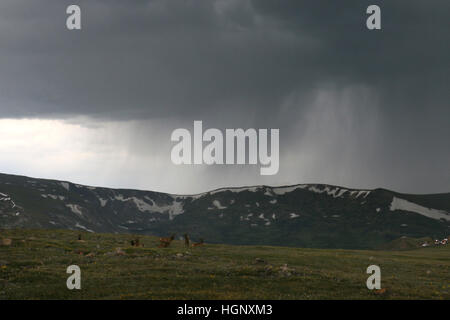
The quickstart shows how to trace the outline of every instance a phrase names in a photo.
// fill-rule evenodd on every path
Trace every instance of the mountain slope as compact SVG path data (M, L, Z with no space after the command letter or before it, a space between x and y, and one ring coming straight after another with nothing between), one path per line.
M276 245L329 248L373 248L403 236L412 237L443 237L450 234L450 194L418 195L401 194L382 189L368 190L357 190L328 185L308 184L280 187L259 186L236 188L226 188L195 195L176 195L147 191L101 188L78 185L69 182L31 178L20 176L0 174L0 228L51 228L81 230L97 232L130 233L160 235L175 233L179 236L187 232L195 239L202 238L212 243Z

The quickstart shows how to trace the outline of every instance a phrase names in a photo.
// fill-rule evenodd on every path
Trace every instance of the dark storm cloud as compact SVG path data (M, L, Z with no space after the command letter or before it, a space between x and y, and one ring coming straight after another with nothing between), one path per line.
M161 119L168 124L186 119L186 126L195 119L208 120L207 126L226 127L269 127L281 129L282 171L294 170L299 164L298 156L319 145L323 152L312 153L317 165L311 179L361 186L391 186L404 190L450 190L450 152L446 142L450 137L449 76L450 64L449 1L298 1L246 0L136 1L104 0L76 1L82 8L82 32L65 30L66 7L74 1L42 0L38 1L7 0L0 2L0 117L70 118L78 115L110 120ZM365 27L366 9L369 4L379 4L382 10L382 31L370 31ZM337 170L353 178L328 180ZM211 177L225 176L221 170L211 171Z
M435 1L432 5L419 1L396 1L382 2L383 28L382 32L369 32L365 27L365 10L370 3L365 1L347 1L343 4L335 1L81 1L83 16L83 31L71 33L65 29L65 11L68 1L6 1L1 4L1 75L3 116L63 116L76 114L129 118L151 117L185 113L192 115L216 107L221 107L274 112L288 94L300 91L306 94L319 83L326 81L343 86L356 83L370 86L405 105L432 101L434 106L444 99L448 83L448 13L450 8L448 1Z

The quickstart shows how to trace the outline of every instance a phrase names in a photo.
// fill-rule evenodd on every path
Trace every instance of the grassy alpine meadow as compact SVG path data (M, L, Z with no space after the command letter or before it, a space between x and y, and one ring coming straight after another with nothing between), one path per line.
M206 243L202 246L186 248L183 241L173 241L168 248L158 248L159 239L151 236L139 236L140 247L129 244L136 236L124 234L108 234L84 233L68 230L30 230L17 229L0 231L0 299L259 299L450 299L450 246L435 247L404 251L375 251L324 249L308 249L285 247L220 245ZM65 284L69 275L66 271L69 265L78 265L81 270L81 290L69 290ZM370 275L365 272L370 264L381 267L381 290L369 290L365 284Z

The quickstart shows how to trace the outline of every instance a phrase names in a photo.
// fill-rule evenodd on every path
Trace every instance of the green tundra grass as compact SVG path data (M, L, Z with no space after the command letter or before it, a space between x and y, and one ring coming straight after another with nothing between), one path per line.
M131 235L82 233L82 241L77 241L79 232L67 230L2 230L0 238L12 240L12 244L0 246L0 299L450 299L450 246L403 251L377 251L309 249L281 247L216 245L208 244L194 248L186 248L183 241L174 241L169 248L157 248L158 238L141 235L140 240L144 247L130 247ZM366 286L367 267L374 264L380 266L382 275L382 292L369 291ZM74 264L81 268L81 290L67 290L67 267Z

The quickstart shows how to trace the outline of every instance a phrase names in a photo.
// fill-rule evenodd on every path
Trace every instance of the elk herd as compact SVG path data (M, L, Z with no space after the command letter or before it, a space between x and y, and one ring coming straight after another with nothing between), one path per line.
M194 242L191 243L190 239L188 234L187 233L183 235L184 239L185 245L187 247L196 247L201 246L205 243L204 242L202 238L200 238L200 241L196 243ZM172 234L171 237L167 238L161 238L159 239L160 243L158 247L164 248L169 246L172 241L174 240L175 236L175 234Z
M169 237L163 237L159 238L159 242L160 242L158 246L160 248L164 248L169 247L171 243L175 238L175 234L173 234ZM188 234L184 234L184 238L185 246L188 247L196 247L204 245L204 241L201 237L199 242L191 242L191 241ZM136 247L141 247L144 245L140 243L139 237L130 241L131 246Z

